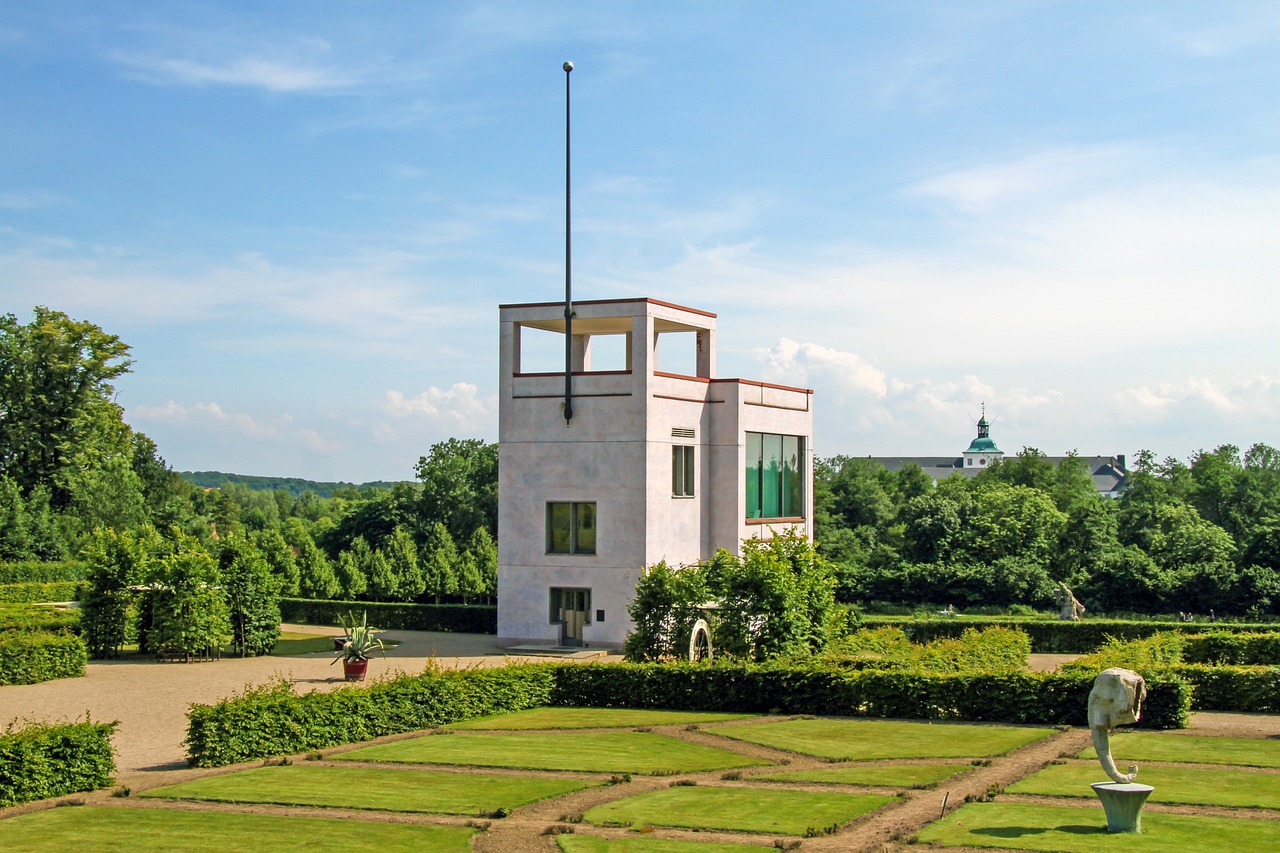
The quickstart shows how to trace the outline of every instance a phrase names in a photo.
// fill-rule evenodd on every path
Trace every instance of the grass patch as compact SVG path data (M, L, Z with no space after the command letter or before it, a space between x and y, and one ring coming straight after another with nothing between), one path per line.
M707 730L722 736L815 756L850 760L981 757L1001 755L1053 734L1051 729L1015 727L917 723L879 720L801 719L778 722L740 725L729 728L712 728Z
M450 729L521 730L594 728L620 728L646 726L710 723L752 718L759 715L739 713L692 712L642 709L546 707L486 717L450 725Z
M238 803L262 803L464 815L487 815L501 808L512 809L540 800L591 787L593 783L576 780L445 773L386 768L338 767L318 765L269 766L146 791L142 797L205 800Z
M551 733L532 732L515 735L488 733L457 733L427 736L359 749L333 757L344 760L409 763L448 764L552 770L646 774L664 774L761 765L769 763L732 752L682 741L661 735L643 732Z
M919 841L949 846L980 848L999 848L1060 853L1097 853L1104 850L1122 849L1128 853L1186 853L1190 851L1232 851L1236 853L1270 853L1276 849L1277 827L1274 821L1193 816L1148 812L1142 814L1143 833L1118 836L1107 832L1105 815L1101 807L1049 806L998 802L965 805L944 819L924 828L918 835Z
M971 769L970 765L943 764L900 765L852 765L805 771L800 771L751 777L752 781L812 782L824 784L845 784L905 788L920 787L936 784L948 778Z
M1230 764L1244 766L1280 768L1280 740L1181 735L1152 732L1125 732L1111 734L1110 743L1113 758L1119 763L1123 760L1184 763ZM1079 758L1096 758L1096 752L1090 747L1080 754Z
M604 804L586 811L583 819L594 824L624 825L636 827L648 825L718 830L803 835L809 830L843 824L878 808L894 798L872 794L851 794L699 786L667 788Z
M726 842L696 842L646 838L605 839L592 836L575 834L558 836L557 842L562 853L760 853L764 851L776 852L776 846L750 845Z
M71 807L45 810L0 821L5 853L47 853L51 851L75 851L79 853L171 853L224 853L241 850L261 850L276 853L313 853L317 850L338 850L354 853L467 853L473 828L425 826L329 819L135 808Z
M1280 809L1280 774L1242 770L1225 770L1154 765L1144 765L1136 781L1156 787L1149 801L1155 803L1171 803ZM1062 796L1096 797L1089 784L1108 781L1098 764L1094 762L1050 766L1008 787L1008 793Z

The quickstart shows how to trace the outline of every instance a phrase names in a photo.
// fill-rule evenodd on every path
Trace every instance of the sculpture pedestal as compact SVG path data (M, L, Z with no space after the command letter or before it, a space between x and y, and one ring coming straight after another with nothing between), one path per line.
M1141 809L1154 787L1145 784L1107 782L1109 783L1095 783L1091 785L1103 805L1108 824L1108 833L1141 833Z

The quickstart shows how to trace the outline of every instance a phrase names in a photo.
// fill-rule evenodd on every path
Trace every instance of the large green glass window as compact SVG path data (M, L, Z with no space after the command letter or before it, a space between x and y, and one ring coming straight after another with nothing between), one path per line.
M804 437L748 432L746 436L745 480L747 518L798 518L804 516Z
M546 553L573 554L596 554L596 504L592 502L548 502L546 506Z

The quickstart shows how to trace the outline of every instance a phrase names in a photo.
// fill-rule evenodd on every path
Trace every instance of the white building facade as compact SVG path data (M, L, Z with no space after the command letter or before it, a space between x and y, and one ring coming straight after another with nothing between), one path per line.
M632 627L626 610L645 568L663 560L675 567L708 559L721 547L737 553L743 540L792 528L812 537L812 390L715 376L716 315L648 298L575 302L571 336L571 419L565 420L565 373L522 370L522 341L533 330L565 334L564 303L500 305L499 524L498 642L617 648ZM658 363L664 339L695 342L692 372L664 372ZM592 370L592 348L607 336L620 336L626 356L622 369Z

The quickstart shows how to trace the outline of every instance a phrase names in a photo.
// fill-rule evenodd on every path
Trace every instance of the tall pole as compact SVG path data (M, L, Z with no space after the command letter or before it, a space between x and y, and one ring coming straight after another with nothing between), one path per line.
M573 352L572 323L573 313L571 283L571 227L570 140L570 74L573 69L573 63L567 60L562 66L566 76L566 158L565 249L565 389L564 415L567 426L573 417L572 399L572 374Z

